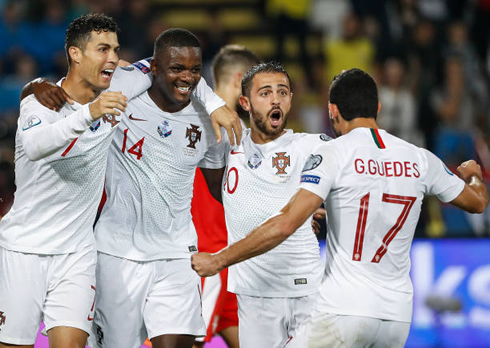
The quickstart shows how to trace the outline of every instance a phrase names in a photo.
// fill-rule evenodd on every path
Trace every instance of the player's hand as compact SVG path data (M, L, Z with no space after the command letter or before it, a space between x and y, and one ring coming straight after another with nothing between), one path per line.
M127 104L127 98L120 92L110 92L106 91L101 93L96 100L89 105L90 113L94 121L106 114L120 115L121 113L125 111Z
M460 166L458 166L457 170L460 176L464 181L469 182L467 181L471 179L471 177L475 176L479 179L482 180L482 173L480 165L478 164L473 160L463 162Z
M237 113L229 108L229 107L225 105L215 110L211 115L210 115L217 142L221 142L222 138L220 127L224 127L226 129L230 143L233 147L235 144L235 137L236 139L236 144L239 145L241 141L242 133L242 129L241 125L240 120Z
M324 220L326 217L326 210L323 208L318 208L313 215L313 218L311 222L312 228L314 233L317 234L320 232L320 225L319 221Z
M31 85L32 91L38 101L43 105L48 108L52 110L57 111L62 108L66 101L73 106L73 101L70 96L66 93L64 89L49 81L45 79L37 79L33 81L32 80Z
M217 254L212 254L201 252L202 253L193 254L191 257L191 263L192 267L200 277L205 277L211 276L217 274L220 270L217 260Z

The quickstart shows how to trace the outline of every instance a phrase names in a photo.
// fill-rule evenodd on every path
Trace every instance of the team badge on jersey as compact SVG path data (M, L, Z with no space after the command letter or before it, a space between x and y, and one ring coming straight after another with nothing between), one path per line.
M105 114L102 119L104 122L105 123L110 123L112 128L113 127L115 126L120 122L116 119L116 115L110 114Z
M199 131L199 126L191 124L191 128L187 128L186 131L186 136L189 140L189 144L186 146L189 148L195 149L196 148L195 146L198 141L200 141L201 137L202 131Z
M260 154L254 153L248 160L247 164L249 168L254 169L256 169L261 165L262 161Z
M23 131L27 130L31 128L40 124L41 123L41 119L40 121L39 117L33 115L29 117L28 118L22 128Z
M100 120L98 120L94 122L89 126L91 127L89 127L92 132L94 132L98 130L100 126Z
M288 173L284 170L289 166L290 166L290 156L285 156L286 152L276 152L277 156L272 158L272 166L276 168L277 170L276 174L286 174Z
M6 316L3 311L0 311L0 326L4 325L6 321Z
M166 120L164 120L157 128L157 130L160 136L165 138L171 135L172 133L172 129L168 121Z
M322 156L320 155L315 155L311 154L306 161L302 171L304 171L303 172L312 170L316 168L321 164L322 160Z

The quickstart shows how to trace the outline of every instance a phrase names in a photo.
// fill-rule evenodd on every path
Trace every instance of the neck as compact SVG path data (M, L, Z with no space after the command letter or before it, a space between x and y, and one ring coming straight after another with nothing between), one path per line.
M96 90L90 85L80 76L73 69L69 69L66 78L62 82L62 87L73 100L83 105L91 102L99 95L101 91Z
M237 112L237 101L240 95L240 93L235 93L232 86L225 86L221 85L216 87L215 92L217 95L223 99L228 107L234 111Z
M268 135L258 130L256 126L255 126L252 121L251 128L251 139L254 143L259 144L264 144L275 140L287 132L284 130L280 133L276 135Z
M379 127L376 122L374 118L356 118L350 121L345 121L342 128L342 134L346 134L352 130L356 128L368 128L379 129Z

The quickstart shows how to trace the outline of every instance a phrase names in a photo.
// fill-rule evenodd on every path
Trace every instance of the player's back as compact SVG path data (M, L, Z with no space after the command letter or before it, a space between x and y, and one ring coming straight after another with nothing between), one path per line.
M409 253L414 233L419 217L424 194L436 194L445 201L454 199L462 188L460 182L455 180L445 188L438 182L446 176L451 177L442 163L428 151L414 146L381 130L357 128L347 134L329 143L320 153L329 169L330 190L326 202L328 218L326 279L322 285L322 304L327 312L349 315L359 315L391 320L410 321L412 308L412 285L409 277L410 263Z

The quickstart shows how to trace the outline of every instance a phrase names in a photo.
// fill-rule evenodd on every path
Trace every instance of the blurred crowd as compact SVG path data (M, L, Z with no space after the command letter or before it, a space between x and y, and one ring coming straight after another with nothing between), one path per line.
M260 42L263 36L270 36L274 45L264 60L279 59L292 74L295 96L290 127L298 131L331 132L327 113L328 87L333 77L343 69L358 67L372 74L378 83L382 109L378 118L380 126L391 133L434 152L454 171L462 161L472 158L481 163L485 176L490 174L490 154L488 148L490 141L490 0L235 0L231 1L207 0L105 0L0 0L0 216L8 211L15 190L13 172L14 140L17 124L20 91L26 83L39 76L58 80L66 73L67 67L64 46L65 31L71 20L84 13L103 12L114 17L120 26L121 58L131 61L151 56L153 41L160 32L170 26L162 18L162 13L174 6L188 6L210 12L211 19L218 8L229 6L243 6L254 10L260 24L246 32ZM490 215L473 216L428 199L417 232L418 237L441 237L490 236ZM203 59L206 67L222 45L233 43L231 34L216 19L204 30L194 31L203 42ZM295 40L298 48L293 55L286 49L289 40ZM308 44L310 37L319 38L315 48ZM212 83L209 72L204 70L203 75Z

